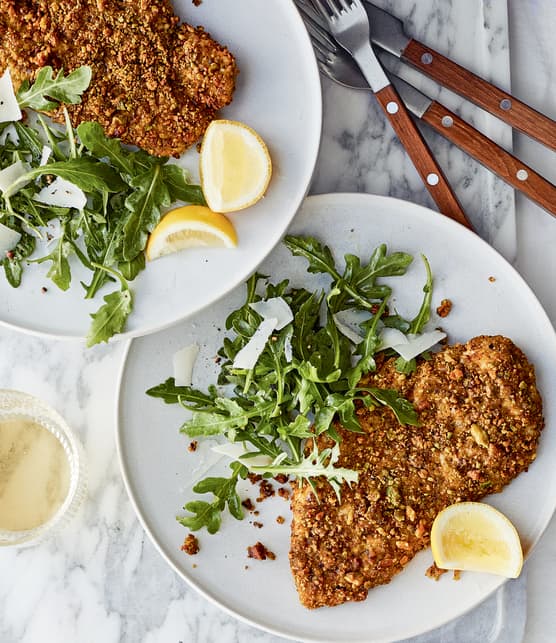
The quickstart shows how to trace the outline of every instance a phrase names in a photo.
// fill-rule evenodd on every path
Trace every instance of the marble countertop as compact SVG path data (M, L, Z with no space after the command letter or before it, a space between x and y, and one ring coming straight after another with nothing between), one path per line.
M101 641L107 643L121 641L153 643L277 643L283 640L255 629L232 618L190 589L165 563L145 535L128 500L119 471L114 438L115 382L126 345L119 343L86 351L80 343L46 340L0 328L0 387L25 390L53 404L81 436L87 456L89 496L75 519L53 539L29 550L0 550L0 643L71 642ZM553 43L556 26L556 6L552 0L509 0L512 92L556 120L556 59ZM553 599L556 580L556 519L553 519L511 592L513 600L504 602L504 610L523 610L523 622L503 639L510 642L543 643L555 640L556 616ZM552 321L556 323L556 297L552 275L556 274L556 220L517 194L517 257L514 263L543 304ZM410 171L401 191L378 175L368 174L365 182L359 179L370 168L364 158L364 143L356 142L353 173L338 183L334 163L344 162L339 152L320 157L312 191L365 191L393 194L425 203L428 198ZM514 151L521 158L556 184L556 154L518 134L514 134ZM331 140L339 134L331 117L325 121L324 135ZM325 91L325 110L332 110L339 94ZM452 641L453 632L444 634L443 641ZM450 0L455 6L465 0ZM503 0L485 0L495 4Z

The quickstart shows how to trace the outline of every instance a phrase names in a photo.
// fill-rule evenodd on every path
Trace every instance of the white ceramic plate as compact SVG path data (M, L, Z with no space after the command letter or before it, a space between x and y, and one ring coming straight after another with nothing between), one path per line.
M236 286L258 265L280 239L303 200L313 173L320 140L322 107L320 81L309 39L293 2L281 0L236 0L232 2L205 0L196 8L190 0L173 0L176 11L184 20L196 25L204 25L214 38L227 45L236 56L240 72L232 106L221 111L221 117L244 121L256 129L268 144L274 167L273 177L265 198L252 208L231 216L238 232L240 243L238 250L213 249L189 251L153 262L134 282L135 308L129 319L125 336L137 336L164 328L213 302ZM64 294L45 278L46 266L30 266L25 272L22 285L15 291L0 274L0 323L26 331L62 337L83 338L87 333L90 321L89 314L100 307L104 290L92 301L84 300L80 279L90 277L76 265L71 289ZM193 178L197 179L198 152L193 148L184 155L183 163L193 171ZM49 288L46 294L40 293L43 286Z
M200 532L201 552L192 559L179 550L187 531L173 519L183 504L194 496L189 490L200 455L187 452L188 440L177 432L186 412L146 396L143 391L172 375L171 358L176 349L196 341L203 348L195 368L195 385L204 388L215 376L214 358L226 315L243 300L244 292L240 286L213 307L164 332L133 341L122 373L118 417L118 444L123 474L132 502L152 541L175 571L207 597L241 619L283 636L312 641L375 641L398 640L433 629L472 608L503 583L503 578L466 572L458 583L448 573L437 583L425 577L425 571L432 561L430 551L421 552L389 585L373 589L365 602L309 611L300 606L288 566L289 527L275 523L277 515L289 516L288 504L280 497L260 504L260 529L255 528L249 515L242 523L226 517L221 532L213 537ZM552 326L536 298L517 272L482 239L446 218L417 205L384 197L339 194L308 198L290 228L291 233L313 235L328 243L338 258L349 252L365 256L382 241L392 250L409 251L417 257L395 294L399 312L409 314L417 310L422 296L424 269L418 258L420 252L428 257L435 275L434 308L444 297L453 300L452 313L440 322L453 342L463 342L478 334L503 334L515 340L536 366L539 386L544 399L546 424L536 462L501 494L487 500L506 513L516 525L527 554L538 540L553 513L556 500L556 337ZM290 276L293 284L314 286L319 280L306 272L305 260L292 257L281 243L261 265L261 271L277 280ZM259 540L278 555L274 562L247 560L245 547ZM245 492L252 500L258 495L248 483Z

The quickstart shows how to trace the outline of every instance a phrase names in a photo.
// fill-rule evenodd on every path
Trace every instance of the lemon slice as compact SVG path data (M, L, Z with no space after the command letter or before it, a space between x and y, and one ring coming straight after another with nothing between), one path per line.
M435 563L439 568L475 571L491 573L510 578L516 578L520 573L523 562L523 553L518 533L507 517L489 505L476 502L464 502L451 505L439 513L434 520L431 532L431 545Z
M200 169L201 185L208 207L217 212L231 212L246 208L257 202L264 194L268 186L272 172L272 164L266 144L254 130L241 122L226 120L215 120L208 126L203 139L200 156Z
M146 249L147 260L153 260L165 255L188 248L197 247L225 247L229 248L237 246L237 235L232 223L222 214L211 211L208 207L193 205L176 208L165 215L154 229L149 238Z

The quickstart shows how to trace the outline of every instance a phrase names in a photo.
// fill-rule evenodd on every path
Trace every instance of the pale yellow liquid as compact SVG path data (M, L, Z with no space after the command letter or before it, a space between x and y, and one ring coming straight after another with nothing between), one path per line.
M11 531L19 531L33 529L47 522L56 512L63 503L68 493L70 480L70 468L67 456L60 441L47 429L30 419L24 418L0 419L0 529Z

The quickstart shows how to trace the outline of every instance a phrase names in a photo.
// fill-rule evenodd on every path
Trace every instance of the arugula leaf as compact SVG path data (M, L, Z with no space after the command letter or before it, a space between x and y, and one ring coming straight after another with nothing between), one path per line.
M193 185L187 182L185 171L177 165L173 164L167 164L162 167L163 179L169 192L171 201L182 201L196 205L207 205L200 185Z
M230 478L216 477L209 477L199 482L193 487L193 491L201 494L212 493L215 499L211 502L201 501L191 501L184 506L185 510L191 512L192 516L176 517L179 523L193 531L206 527L210 534L216 533L220 528L222 517L222 512L227 506L231 515L238 520L243 520L243 511L240 498L236 490L239 474L243 467L240 463L233 463L231 467L233 472Z
M324 245L313 237L298 237L291 235L287 235L284 239L285 244L294 256L303 256L309 263L308 271L312 273L325 273L330 274L336 280L340 280L340 274L336 271L334 258L328 246Z
M124 235L122 253L124 260L129 261L133 259L144 250L148 235L157 223L160 217L160 207L170 205L171 201L169 191L163 180L163 175L160 163L156 163L145 172L133 178L129 183L136 189L126 198L125 206L131 212L124 227Z
M5 275L8 282L11 286L15 288L19 286L21 282L23 270L22 261L31 255L35 248L36 242L35 237L22 231L22 235L21 239L11 253L0 261L3 265Z
M369 393L379 403L389 407L394 413L400 424L416 426L420 425L417 413L410 402L399 395L398 391L391 389L367 388L363 387L356 390Z
M107 158L113 166L121 172L128 175L132 175L134 171L133 161L130 154L123 149L119 139L111 139L106 136L102 127L99 123L93 122L83 122L77 128L77 134L83 145L96 157L100 159Z
M113 335L121 332L125 326L128 317L131 312L133 304L133 296L131 291L126 287L121 290L112 292L104 297L105 304L95 313L91 314L93 320L87 337L87 346L90 347L101 342L107 342Z
M74 184L85 192L98 191L117 192L125 188L125 184L122 180L117 172L108 164L85 157L64 161L60 161L37 167L32 169L21 179L38 177L46 174L58 176L69 181Z
M92 75L92 69L87 66L81 66L65 76L62 69L55 76L52 67L46 66L39 70L32 85L29 80L24 80L17 93L17 98L20 108L30 108L40 111L51 111L57 108L59 103L76 104L81 102L81 94L88 88Z

